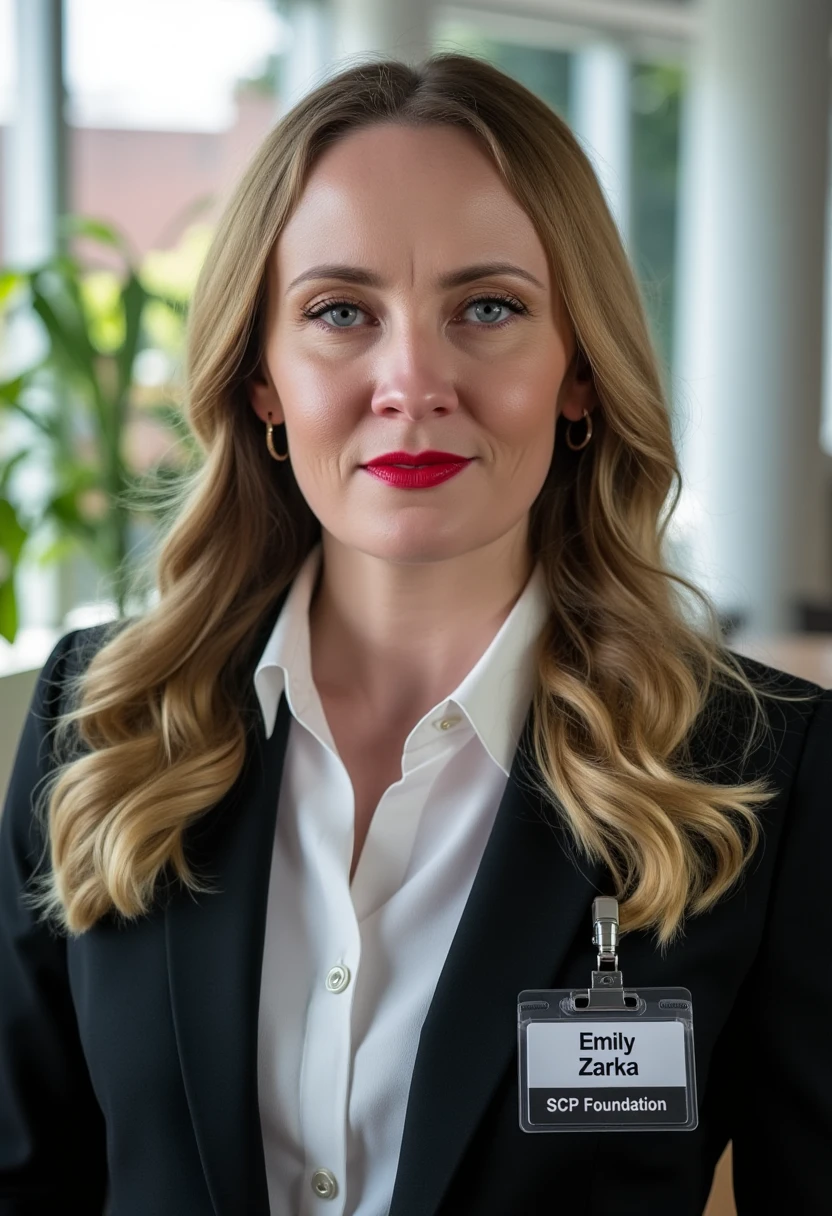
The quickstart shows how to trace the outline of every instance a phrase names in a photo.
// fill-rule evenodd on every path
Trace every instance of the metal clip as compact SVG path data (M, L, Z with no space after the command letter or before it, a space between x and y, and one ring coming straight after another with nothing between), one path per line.
M598 948L597 965L599 971L618 971L618 934L619 924L618 903L616 899L611 897L595 897L592 907L593 927L593 944Z
M588 993L588 1009L626 1009L622 974L618 967L618 933L619 925L618 902L614 897L595 897L592 907L593 927L593 943L597 949L597 969L592 972L592 986Z

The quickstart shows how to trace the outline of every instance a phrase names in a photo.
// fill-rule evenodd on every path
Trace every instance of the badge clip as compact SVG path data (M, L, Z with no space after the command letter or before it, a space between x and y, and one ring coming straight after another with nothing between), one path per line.
M618 944L619 922L618 901L612 897L601 896L594 899L592 907L593 929L593 943L597 949L597 969L593 970L591 977L591 986L587 995L587 1008L591 1010L601 1009L605 1010L626 1009L623 979L618 963Z
M625 992L618 959L619 911L616 898L600 896L592 904L593 942L598 954L589 989L529 989L518 993L518 1065L520 1128L527 1132L629 1131L692 1130L698 1126L691 992L683 987L639 988Z

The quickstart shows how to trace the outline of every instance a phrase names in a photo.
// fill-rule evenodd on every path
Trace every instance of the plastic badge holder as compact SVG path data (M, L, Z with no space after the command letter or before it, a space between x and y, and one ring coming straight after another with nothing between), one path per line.
M592 987L587 990L525 990L518 995L520 1129L529 1132L626 1131L694 1130L698 1124L691 992L684 988L644 988L625 991L617 956L618 901L601 896L593 902L594 943L598 948L598 969L592 972Z

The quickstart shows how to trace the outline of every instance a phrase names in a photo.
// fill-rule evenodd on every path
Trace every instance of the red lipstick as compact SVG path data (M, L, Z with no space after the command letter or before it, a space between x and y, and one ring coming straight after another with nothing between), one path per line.
M379 479L396 488L429 488L456 475L471 463L473 458L462 457L457 454L433 450L427 450L415 454L399 451L391 452L375 458L362 467Z

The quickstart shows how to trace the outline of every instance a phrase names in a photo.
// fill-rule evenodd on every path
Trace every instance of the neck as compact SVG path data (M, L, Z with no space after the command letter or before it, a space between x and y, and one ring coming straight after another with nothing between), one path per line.
M366 712L382 715L385 722L410 722L446 698L468 673L489 646L522 593L533 568L524 531L477 550L442 560L403 563L375 557L345 546L323 532L321 569L309 610L310 641L313 678L320 694L359 705Z

